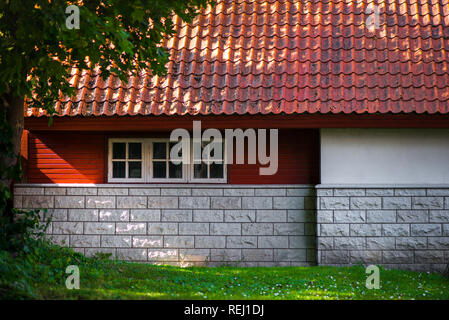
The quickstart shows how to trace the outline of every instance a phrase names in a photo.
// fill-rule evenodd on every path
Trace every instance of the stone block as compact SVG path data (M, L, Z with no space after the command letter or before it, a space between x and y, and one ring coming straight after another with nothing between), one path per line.
M209 223L180 223L179 226L179 234L182 235L209 235Z
M224 215L225 222L255 222L256 220L256 211L254 210L225 210Z
M242 235L273 235L273 224L269 223L243 223L241 229L242 227Z
M162 221L173 222L192 222L192 210L164 210L166 209L162 210Z
M257 222L287 222L287 214L286 210L257 210L256 213L256 218Z
M111 208L115 209L116 207L116 200L115 196L86 196L86 208Z
M304 235L305 233L305 224L303 223L275 223L274 226L274 235Z
M211 208L214 209L240 209L242 206L242 199L239 197L212 197L211 200Z
M117 222L129 221L129 210L119 209L103 209L99 210L99 221L119 221Z
M228 236L226 240L226 247L229 248L257 248L257 237L255 236Z
M115 223L107 222L85 222L84 225L84 233L87 234L115 234Z
M98 217L99 213L97 209L69 209L68 212L68 220L71 221L98 221Z
M132 245L133 247L142 248L162 248L163 246L163 237L161 236L133 236L132 239Z
M272 209L273 207L273 199L270 197L243 197L242 200L242 208L245 209Z
M125 222L119 222L121 223L116 223L116 233L119 234L142 235L147 233L146 226L148 225L145 223Z
M210 207L210 198L208 197L195 197L191 196L193 197L179 197L179 208L192 209L209 209Z
M178 197L162 196L161 197L157 196L149 196L148 199L148 208L159 209L167 209L178 208Z
M305 207L305 198L303 197L273 197L273 208L276 209L304 209Z
M130 221L143 222L157 222L161 220L161 213L159 209L132 209L131 212L130 217Z
M152 235L171 235L178 234L178 224L176 223L167 223L161 222L163 223L154 222L156 223L148 223L148 227L147 234Z
M210 226L210 234L213 235L241 235L241 224L239 223L211 223Z
M349 209L349 197L321 197L320 200L320 209L339 210Z

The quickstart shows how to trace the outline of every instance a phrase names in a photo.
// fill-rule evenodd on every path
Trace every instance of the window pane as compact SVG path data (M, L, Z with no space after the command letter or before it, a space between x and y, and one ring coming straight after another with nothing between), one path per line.
M129 154L128 158L131 159L141 159L142 157L142 144L140 143L129 143Z
M210 178L223 178L224 172L224 168L223 163L211 163L210 168Z
M207 165L204 163L200 163L202 164L194 164L194 178L207 178Z
M169 178L176 178L181 179L182 177L182 164L180 164L176 165L170 162L169 163Z
M160 143L153 143L153 158L156 159L167 159L166 150L166 143L164 142Z
M166 178L166 162L162 162L154 161L153 164L153 178Z
M122 161L119 162L115 161L113 163L113 178L125 178L126 168L126 162Z
M128 178L140 178L142 177L141 168L141 162L133 161L128 163Z
M113 159L126 159L126 143L113 143Z

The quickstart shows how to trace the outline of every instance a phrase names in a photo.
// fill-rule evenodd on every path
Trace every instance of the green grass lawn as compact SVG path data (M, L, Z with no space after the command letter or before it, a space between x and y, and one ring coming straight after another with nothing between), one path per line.
M380 289L369 289L365 287L366 276L364 267L279 267L275 268L199 267L184 268L169 266L157 266L139 263L131 263L109 260L104 258L88 259L70 250L54 246L40 253L39 258L27 264L32 278L29 282L33 296L17 293L17 298L58 299L449 299L449 280L440 275L405 271L380 269ZM80 272L80 290L68 290L65 286L65 267L71 264L79 265ZM0 285L0 297L14 297L14 292L22 287L11 280ZM2 263L8 263L8 258L3 255ZM0 263L1 271L8 270Z

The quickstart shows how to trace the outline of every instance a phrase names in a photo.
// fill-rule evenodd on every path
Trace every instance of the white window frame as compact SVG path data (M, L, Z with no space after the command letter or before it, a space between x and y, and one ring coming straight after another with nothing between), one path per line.
M109 139L108 148L108 182L145 182L145 152L146 154L145 146L141 139L134 139L119 138L115 139ZM142 152L141 159L142 166L141 169L141 178L113 178L113 158L112 160L113 152L113 143L126 143L126 159L115 159L118 161L125 161L126 164L125 169L125 175L129 174L128 173L128 161L139 161L136 159L128 159L128 143L142 143L142 147L141 152Z
M153 139L143 139L147 141L147 153L149 157L147 165L147 177L146 182L165 183L188 182L188 164L183 163L182 172L184 178L178 179L180 178L152 178L153 174L153 151L152 144L155 142L162 142L167 143L172 142L167 138L157 138ZM167 163L167 174L169 169L168 164L170 160L168 160ZM168 159L169 159L169 152L167 155Z
M200 141L199 139L191 139L190 147L191 149L190 161L191 163L189 172L190 176L189 182L200 183L226 183L227 181L227 167L226 162L227 164L226 157L227 154L226 149L226 141L223 137L222 139L223 143L223 178L195 178L194 175L193 151L193 142Z
M223 178L216 178L212 179L204 178L194 178L193 149L193 139L190 139L190 164L185 164L184 162L182 170L183 174L183 179L175 178L152 178L153 174L153 153L152 142L171 142L169 138L108 138L108 182L139 183L221 183L227 183L226 145L226 142L224 138L224 151L223 155L224 159L223 172ZM112 161L113 143L142 143L142 178L113 178L113 166ZM136 161L134 160L127 159L121 161ZM126 170L128 170L128 165L126 165Z

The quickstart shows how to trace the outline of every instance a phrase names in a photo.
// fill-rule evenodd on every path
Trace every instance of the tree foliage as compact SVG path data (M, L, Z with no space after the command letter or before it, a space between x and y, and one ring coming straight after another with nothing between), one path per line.
M47 0L2 0L0 4L0 95L11 94L20 97L30 97L33 105L51 111L54 103L61 93L69 95L74 92L69 83L70 68L91 69L98 65L104 78L108 77L112 71L125 81L129 72L143 68L150 68L154 74L165 74L165 65L168 61L168 52L160 46L164 38L174 34L173 13L189 23L201 8L211 1L207 0L107 0L61 1ZM70 4L79 7L80 19L79 29L68 29L65 20L70 17L65 10Z
M186 22L190 22L201 8L209 4L210 0L85 0L72 1L51 0L0 0L0 235L0 249L17 252L19 248L23 249L32 237L30 230L41 230L38 226L39 210L21 211L13 209L11 183L20 179L20 163L17 159L23 127L23 105L25 97L29 106L39 107L47 111L51 116L54 112L54 103L62 96L70 96L75 92L69 82L71 68L90 70L98 67L104 80L112 73L126 81L131 72L137 72L141 69L151 69L154 74L161 75L166 72L165 66L169 58L167 50L162 47L163 40L175 32L173 16L176 15ZM69 28L73 17L79 11L79 28ZM66 10L70 6L76 6L76 11ZM23 219L17 220L19 214Z

